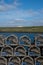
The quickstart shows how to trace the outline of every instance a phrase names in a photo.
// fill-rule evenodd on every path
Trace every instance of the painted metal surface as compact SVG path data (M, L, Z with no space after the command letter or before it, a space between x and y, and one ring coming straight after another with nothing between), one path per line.
M0 65L2 64L2 65L43 65L43 33L28 33L28 32L25 32L25 33L23 32L22 34L21 32L12 32L11 34L10 32L0 32L0 57L4 57L5 60L7 61L4 61L0 58L0 61L3 61L5 64L2 63L2 62L0 62ZM36 59L39 58L39 60ZM42 58L40 59L40 58ZM39 61L39 60L41 60ZM16 57L16 58L15 57ZM11 58L12 58L12 59ZM15 58L15 59L14 59ZM11 60L10 59L11 59ZM41 61L41 62L40 62Z

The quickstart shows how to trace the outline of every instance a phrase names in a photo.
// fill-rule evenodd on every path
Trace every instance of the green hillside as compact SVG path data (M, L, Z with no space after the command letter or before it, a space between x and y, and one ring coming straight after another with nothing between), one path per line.
M43 32L43 26L36 26L38 27L35 26L33 27L0 27L0 32Z

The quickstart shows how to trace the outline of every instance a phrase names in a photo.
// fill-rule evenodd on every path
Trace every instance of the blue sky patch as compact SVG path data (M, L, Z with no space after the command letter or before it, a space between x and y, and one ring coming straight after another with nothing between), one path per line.
M43 26L43 0L0 0L0 27L15 27L20 26L18 27L23 26Z

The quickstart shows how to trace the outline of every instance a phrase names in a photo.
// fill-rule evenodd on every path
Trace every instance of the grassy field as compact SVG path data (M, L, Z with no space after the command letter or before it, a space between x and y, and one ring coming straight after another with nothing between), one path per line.
M43 26L36 26L38 27L35 26L33 27L0 27L0 32L43 32Z

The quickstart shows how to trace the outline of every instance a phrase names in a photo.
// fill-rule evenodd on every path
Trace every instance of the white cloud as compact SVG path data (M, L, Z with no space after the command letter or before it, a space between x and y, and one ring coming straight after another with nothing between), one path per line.
M19 27L24 27L22 26L16 26Z
M15 0L13 4L7 4L3 1L5 0L1 0L0 5L0 19L1 23L0 21L0 26L36 26L36 25L40 26L38 25L42 26L43 24L43 8L41 9L35 10L31 9L25 10L15 9L21 4L17 2L19 1L17 0ZM13 9L14 9L14 10L13 11ZM9 10L11 11L8 11Z
M6 12L2 12L2 13L0 12L0 21L1 21L0 24L1 24L0 26L36 26L36 25L39 26L40 25L40 26L43 26L43 9L37 10L36 11L31 9L30 10L20 10L20 9L16 9L12 11L6 11L6 10L8 10L10 7L11 9L13 8L13 5L7 5L7 4L3 5L0 6L0 11L2 10L2 11L6 11ZM6 6L5 6L6 5Z
M3 1L5 0L1 0L0 3L0 11L4 11L8 10L12 9L10 10L17 8L18 5L19 7L19 4L17 0L14 0L13 4L7 4Z
M21 21L15 20L8 20L5 22L0 22L1 26L0 24L1 28L2 26L7 27L19 27L23 26L21 27L26 26L43 26L43 20L36 19L32 20L28 21L30 20L26 21L27 20L19 20Z
M36 10L38 11L30 10L15 10L17 11L13 13L16 14L18 18L20 17L21 18L25 18L34 17L38 17L42 15L43 15L43 11L42 13L40 9L40 11ZM16 16L15 15L15 17L16 17Z
M30 19L34 18L36 19L40 18L38 19L42 18L43 20L43 10L42 13L40 9L40 11L36 10L38 11L30 10L12 10L14 11L9 11L0 13L1 14L0 19L2 16L2 19L4 15L4 18L8 19L12 19L15 20L15 19L19 21L20 20L24 20L25 19L26 21L26 18ZM0 7L3 7L2 9L5 10L6 8L7 7L3 8L5 7L1 6Z

